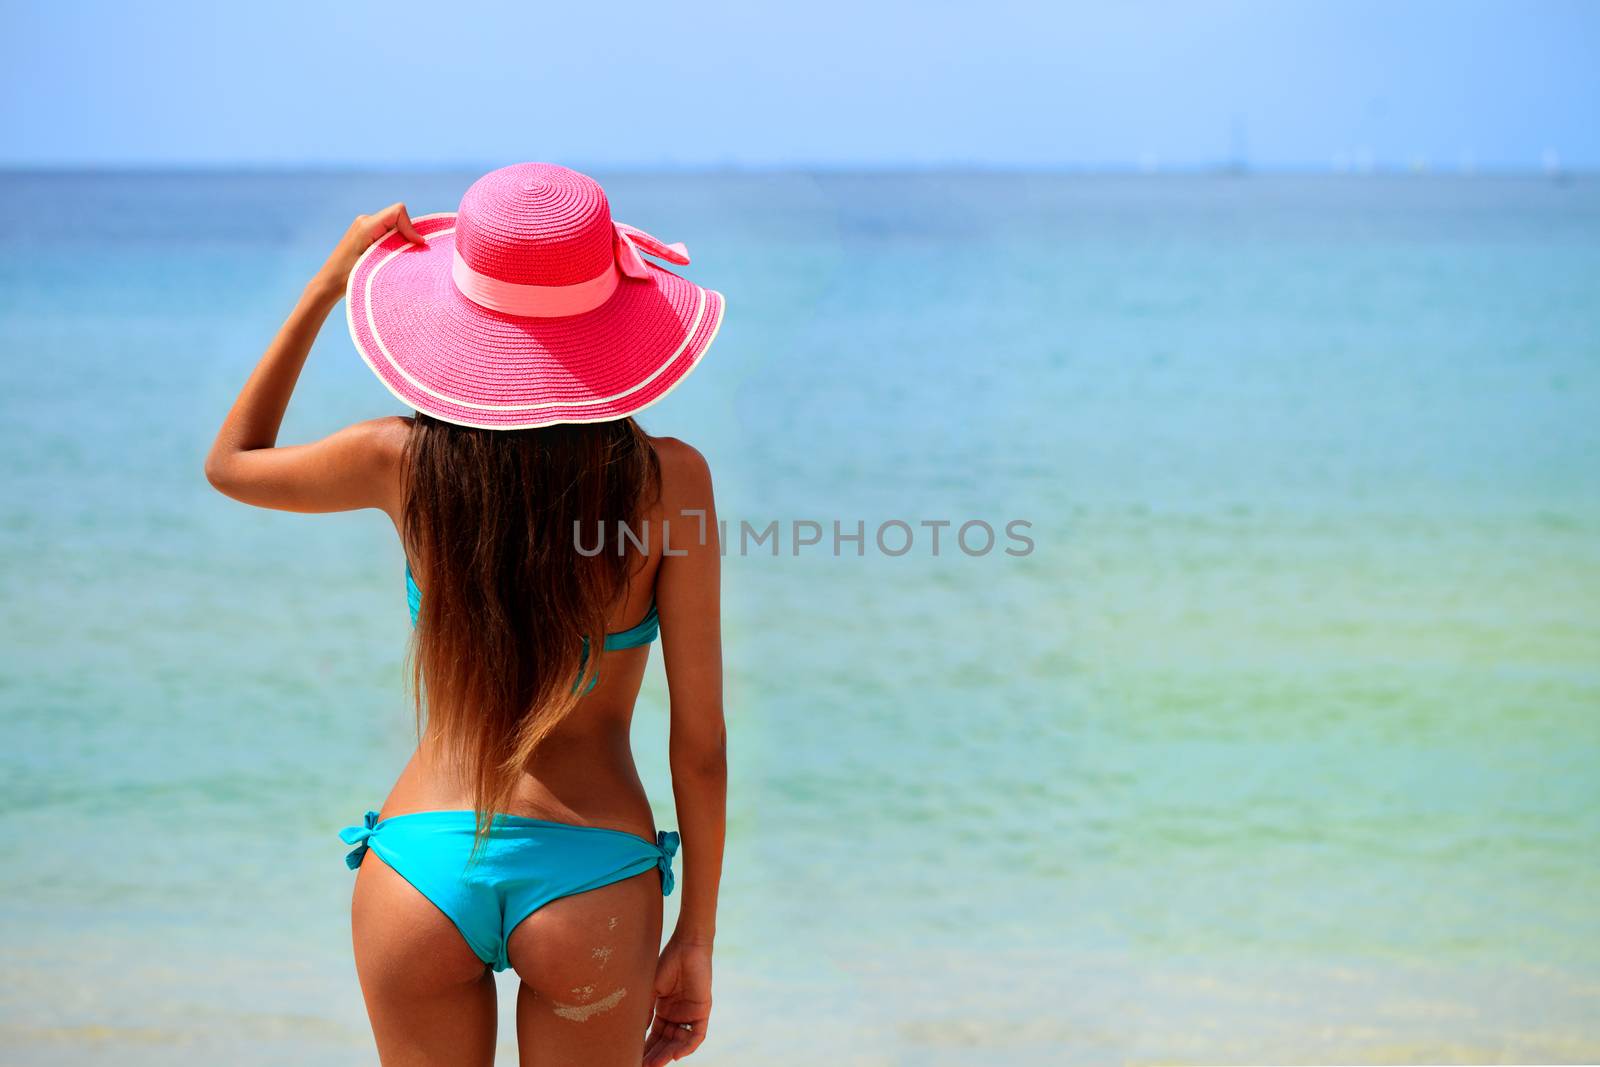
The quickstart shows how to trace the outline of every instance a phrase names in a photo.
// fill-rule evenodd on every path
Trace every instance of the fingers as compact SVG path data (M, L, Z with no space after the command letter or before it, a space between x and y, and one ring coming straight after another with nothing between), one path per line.
M653 1030L646 1044L643 1060L643 1067L663 1067L692 1053L704 1039L702 1034L681 1029L674 1023L667 1023Z
M397 202L378 212L367 217L369 224L369 238L374 241L380 238L391 229L398 230L402 236L415 245L426 247L428 242L415 228L403 203Z
M403 236L412 243L419 246L427 247L427 240L415 229L403 204L396 204L398 211L395 226Z
M706 1013L687 1013L665 1004L659 1004L645 1044L643 1067L660 1067L689 1055L705 1041L708 1019ZM693 1029L684 1029L685 1022Z
M653 1027L646 1040L642 1061L642 1067L662 1067L671 1062L672 1057L667 1052L667 1035L660 1024Z
M672 1030L677 1027L658 1015L653 1021L645 1045L643 1063L645 1067L657 1067L670 1061L672 1056L664 1054L672 1037Z

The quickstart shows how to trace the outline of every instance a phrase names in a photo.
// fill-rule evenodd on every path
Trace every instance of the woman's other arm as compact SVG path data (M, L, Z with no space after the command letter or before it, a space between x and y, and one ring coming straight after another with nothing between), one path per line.
M656 1067L689 1054L704 1040L711 1006L711 960L724 846L727 773L720 635L720 549L710 473L704 457L685 443L669 438L656 442L662 465L663 516L670 525L663 532L666 547L657 581L657 598L670 700L670 762L683 860L679 920L661 956L656 985L656 1016L646 1044L645 1067Z

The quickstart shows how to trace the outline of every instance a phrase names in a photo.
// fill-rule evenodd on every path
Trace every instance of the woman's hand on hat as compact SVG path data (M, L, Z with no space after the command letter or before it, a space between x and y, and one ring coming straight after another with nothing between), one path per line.
M357 216L346 231L313 281L313 287L326 296L335 301L344 295L350 274L359 258L372 245L391 231L396 230L414 245L426 247L428 242L414 227L403 203L397 202L375 213Z

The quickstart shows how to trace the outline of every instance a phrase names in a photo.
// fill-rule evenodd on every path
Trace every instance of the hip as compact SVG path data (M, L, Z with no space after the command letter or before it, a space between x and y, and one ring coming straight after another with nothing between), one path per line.
M612 746L584 746L567 743L554 746L527 770L497 814L572 825L614 829L649 839L656 835L649 801L629 751L617 753ZM470 810L474 808L473 788L439 753L424 743L415 751L384 800L380 814L385 818L420 812Z

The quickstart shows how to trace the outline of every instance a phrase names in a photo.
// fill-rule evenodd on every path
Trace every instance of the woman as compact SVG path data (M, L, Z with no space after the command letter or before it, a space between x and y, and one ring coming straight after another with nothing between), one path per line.
M643 259L642 253L687 264L686 251L612 220L603 190L586 176L544 163L495 170L469 188L457 213L410 219L401 204L353 222L245 384L206 461L207 478L223 493L252 505L309 513L379 507L393 519L406 556L419 744L379 812L343 832L357 874L351 911L356 965L384 1065L491 1064L497 1036L494 971L512 967L521 979L516 1018L522 1064L630 1064L660 1065L691 1053L706 1038L726 783L720 661L719 550L710 476L704 459L687 443L644 435L630 416L666 394L696 365L721 324L723 298ZM311 445L276 446L281 419L313 339L342 295L357 348L383 383L418 414L360 422ZM629 724L651 644L659 631L671 697L670 765L684 857L680 917L663 950L659 938L678 834L658 833L629 749Z

